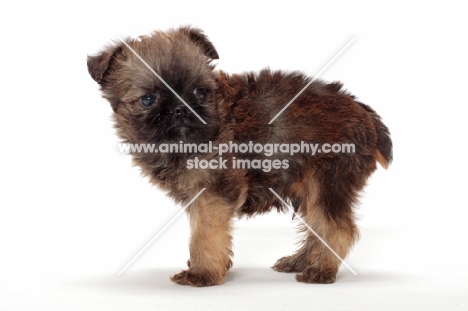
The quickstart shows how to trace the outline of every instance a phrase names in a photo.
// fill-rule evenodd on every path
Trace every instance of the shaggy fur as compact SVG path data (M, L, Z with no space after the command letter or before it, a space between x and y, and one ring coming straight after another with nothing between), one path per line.
M134 161L149 178L152 183L164 190L179 203L186 204L203 188L207 188L188 209L191 231L189 268L171 277L175 283L199 286L222 284L224 276L232 265L231 222L234 217L265 213L275 209L282 211L286 208L267 188L271 188L292 205L302 218L344 259L359 234L354 221L353 207L368 178L376 168L377 161L386 169L392 159L392 144L388 129L373 109L359 102L338 83L315 81L269 126L268 122L312 79L299 72L263 71L231 75L221 71L215 71L211 61L219 56L213 45L200 30L186 27L164 32L155 31L151 35L125 41L208 123L204 125L126 46L119 42L88 58L89 73L100 86L104 97L109 101L113 110L118 135L127 143L205 143L212 140L214 146L231 141L238 143L297 143L301 141L321 143L354 143L357 151L352 154L320 153L314 156L303 154L276 154L272 157L289 163L288 169L273 169L269 172L259 169L233 169L229 164L227 169L187 169L187 160L197 157L201 159L218 159L217 153L136 153L132 155ZM335 281L340 262L313 234L304 229L306 236L302 246L295 255L278 259L273 269L284 272L296 272L297 281L312 283L330 283ZM269 159L263 154L234 154L224 154L222 158Z

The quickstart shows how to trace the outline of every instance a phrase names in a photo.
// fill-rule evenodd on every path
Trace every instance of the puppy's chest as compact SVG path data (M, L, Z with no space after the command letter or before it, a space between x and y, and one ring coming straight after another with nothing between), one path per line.
M169 161L161 161L158 166L153 166L149 171L149 175L151 176L152 182L164 189L185 192L199 191L202 188L207 186L205 185L213 182L213 173L207 170L193 169L187 167L187 161L191 159L186 157L174 158ZM147 167L144 171L148 172Z

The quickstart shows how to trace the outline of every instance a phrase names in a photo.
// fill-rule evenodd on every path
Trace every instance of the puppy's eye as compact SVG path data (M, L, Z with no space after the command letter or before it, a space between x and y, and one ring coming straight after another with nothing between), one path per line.
M145 108L149 108L154 104L156 100L156 96L154 94L148 93L144 95L140 98L140 101L141 105Z
M199 99L200 99L200 100L205 98L206 94L206 90L202 88L195 88L193 91L194 95Z

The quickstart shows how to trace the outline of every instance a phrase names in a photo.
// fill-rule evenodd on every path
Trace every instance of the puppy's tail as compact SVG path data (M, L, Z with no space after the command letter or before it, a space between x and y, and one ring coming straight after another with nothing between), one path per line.
M377 149L375 155L377 161L383 168L387 169L391 163L393 159L393 148L389 130L387 126L383 124L380 116L369 106L359 102L356 102L372 116L377 133Z

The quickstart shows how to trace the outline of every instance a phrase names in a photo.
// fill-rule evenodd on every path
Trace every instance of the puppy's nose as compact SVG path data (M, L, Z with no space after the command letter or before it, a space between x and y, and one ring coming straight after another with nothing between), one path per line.
M172 109L172 115L176 118L184 118L188 117L189 113L189 111L187 107L184 106L186 105L177 105L173 108Z
M181 115L182 113L182 107L176 107L174 111L175 114L177 115Z

